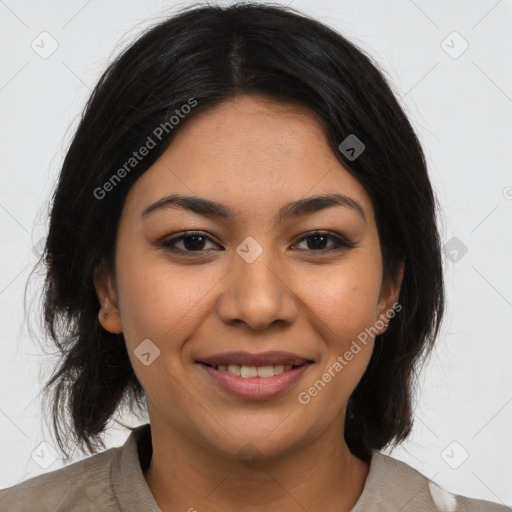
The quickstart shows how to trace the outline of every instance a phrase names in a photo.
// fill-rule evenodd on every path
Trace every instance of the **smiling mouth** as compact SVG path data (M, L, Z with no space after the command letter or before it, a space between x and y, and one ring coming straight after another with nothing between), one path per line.
M232 364L214 364L201 361L196 362L198 366L216 387L230 396L245 400L267 400L278 396L293 388L308 370L308 368L314 365L314 361L307 360L299 364L278 364L259 366Z
M227 372L233 375L245 378L255 378L253 377L268 378L273 377L296 368L302 367L309 364L312 364L312 361L306 361L305 363L298 365L276 365L254 366L239 365L235 364L225 365L220 364L218 365L214 365L202 362L198 363L222 372Z

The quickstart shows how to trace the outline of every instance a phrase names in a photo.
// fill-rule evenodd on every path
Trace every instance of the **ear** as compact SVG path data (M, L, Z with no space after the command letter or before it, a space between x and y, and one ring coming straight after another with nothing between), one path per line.
M401 307L398 302L404 271L404 264L400 263L394 275L387 276L383 279L377 310L379 319L376 322L376 328L378 328L378 334L381 334L387 330L389 323L394 315L394 310L400 311Z
M123 331L119 309L117 291L112 279L112 275L107 271L103 262L95 267L93 275L94 284L101 307L98 316L99 321L105 330L112 333L119 333Z

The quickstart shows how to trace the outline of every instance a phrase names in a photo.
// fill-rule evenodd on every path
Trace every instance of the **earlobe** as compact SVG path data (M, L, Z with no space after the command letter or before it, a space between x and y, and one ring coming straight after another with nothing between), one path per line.
M379 334L384 333L387 329L391 320L395 315L395 308L399 301L398 301L404 273L404 265L402 262L398 267L394 276L386 278L384 281L379 302L378 310L379 318L378 322Z
M99 312L98 317L99 321L103 328L109 332L116 334L123 331L121 323L118 315L113 316L105 312L102 308Z
M123 331L118 305L116 293L111 284L111 278L105 271L103 264L99 264L94 271L94 283L99 302L100 302L100 310L98 314L98 320L105 330L112 333L119 333Z
M398 303L399 296L404 274L404 263L400 263L397 267L395 273L386 280L386 284L385 293L382 298L385 304L386 309L392 308L394 304Z

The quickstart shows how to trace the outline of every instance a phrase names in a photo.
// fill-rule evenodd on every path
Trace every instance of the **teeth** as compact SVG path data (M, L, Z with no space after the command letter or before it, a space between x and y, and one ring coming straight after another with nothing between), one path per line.
M283 372L278 370L283 368L283 366L280 366L276 365L276 367L272 366L268 366L260 367L257 368L257 373L258 377L262 377L263 378L267 377L271 377Z
M246 366L241 366L240 369L240 375L245 378L257 377L258 375L258 370L256 367Z
M278 365L257 367L255 366L226 365L219 365L215 368L221 371L225 371L244 378L249 378L256 377L265 378L275 376L292 369L292 365Z
M235 375L241 376L241 367L237 365L228 365L227 367L227 371Z

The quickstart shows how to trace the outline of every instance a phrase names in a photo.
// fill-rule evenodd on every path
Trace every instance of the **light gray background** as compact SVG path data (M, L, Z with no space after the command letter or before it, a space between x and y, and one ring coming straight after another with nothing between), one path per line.
M510 335L512 306L512 187L510 127L512 116L512 0L411 1L339 1L311 0L284 2L332 26L372 55L385 71L422 141L441 208L441 231L446 250L447 314L436 352L422 374L413 435L391 455L406 462L452 492L512 505L512 344ZM36 259L37 243L45 235L47 202L81 110L99 76L115 55L144 28L187 4L152 0L97 1L44 1L0 0L0 33L3 63L0 70L1 148L0 224L1 228L0 273L1 356L0 361L0 489L63 465L59 458L51 464L51 445L55 445L42 420L38 401L43 379L50 373L52 359L44 354L38 337L37 301L28 318L35 334L28 332L23 309L23 289ZM127 429L115 427L106 438L109 446L121 445L127 437ZM55 53L44 59L31 47L32 43L42 52L51 49L51 38L40 33L47 31L58 44ZM42 279L35 277L28 298L36 297ZM134 426L142 421L127 416Z

